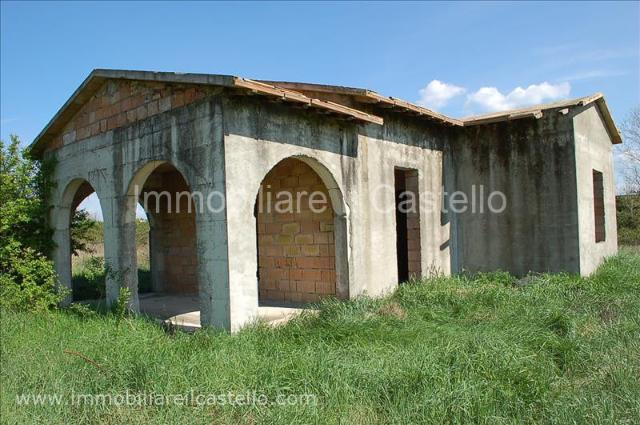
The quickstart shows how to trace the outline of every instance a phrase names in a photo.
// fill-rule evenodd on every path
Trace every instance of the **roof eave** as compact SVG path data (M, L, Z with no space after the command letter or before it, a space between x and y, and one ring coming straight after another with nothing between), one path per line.
M469 127L479 125L510 121L527 118L541 119L547 111L558 110L562 111L568 108L579 106L583 107L593 103L599 108L607 130L611 139L612 144L618 144L622 143L622 138L604 98L603 93L596 93L593 95L556 104L544 105L537 105L530 108L476 117L470 117L461 120L463 127Z
M259 94L275 96L285 101L293 102L306 105L312 108L326 110L332 113L349 117L351 119L382 125L384 120L380 117L335 103L307 97L297 92L280 88L252 80L226 75L160 72L100 69L94 69L62 106L29 146L28 150L36 157L40 157L45 145L55 137L64 127L68 121L97 90L108 79L121 79L181 84L210 85L245 89Z

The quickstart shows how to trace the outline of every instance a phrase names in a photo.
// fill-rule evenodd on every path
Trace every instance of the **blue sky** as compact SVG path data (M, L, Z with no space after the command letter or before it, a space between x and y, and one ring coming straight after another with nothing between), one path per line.
M230 74L259 79L304 81L369 88L380 93L422 103L444 113L458 117L537 102L604 92L616 120L620 122L633 106L640 104L640 10L638 2L604 3L240 3L165 2L155 3L53 3L1 2L0 121L2 140L12 133L19 135L27 145L32 140L93 68L117 68Z

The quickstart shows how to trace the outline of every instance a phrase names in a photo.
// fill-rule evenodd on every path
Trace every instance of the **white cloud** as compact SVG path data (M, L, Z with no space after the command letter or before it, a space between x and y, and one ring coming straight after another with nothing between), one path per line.
M568 75L560 80L569 81L586 80L590 79L603 78L613 77L626 75L629 73L624 70L607 70L598 69L594 70L586 71Z
M417 103L423 106L434 109L439 108L447 104L453 98L463 94L466 90L462 87L436 80L432 80L427 86L419 90L420 98Z
M551 84L547 82L531 85L526 88L518 87L513 90L506 95L502 93L495 87L482 87L477 91L468 95L467 100L467 104L480 106L483 110L492 112L511 109L551 101L568 97L570 93L571 87L569 83L565 82L557 84Z

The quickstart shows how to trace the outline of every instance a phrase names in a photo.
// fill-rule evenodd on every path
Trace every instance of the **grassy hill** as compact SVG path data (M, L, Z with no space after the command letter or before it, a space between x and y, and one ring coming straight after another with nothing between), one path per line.
M308 314L276 329L257 324L234 335L205 330L191 334L168 332L142 318L126 319L97 315L82 317L65 311L46 314L1 312L1 416L4 423L44 422L49 423L330 423L365 424L374 423L638 423L640 409L640 254L625 252L611 259L589 278L566 275L542 275L520 284L507 274L496 273L464 277L440 277L403 285L387 298L323 303L317 315ZM175 398L163 406L98 406L71 402L73 394L187 396L186 405L178 405ZM16 396L59 395L61 404L19 406ZM227 397L256 392L267 398L268 405L239 405ZM200 405L197 396L219 395L228 402Z

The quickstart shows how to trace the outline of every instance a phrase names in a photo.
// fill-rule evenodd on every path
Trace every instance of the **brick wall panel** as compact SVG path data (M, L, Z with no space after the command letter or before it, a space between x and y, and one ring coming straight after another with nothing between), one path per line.
M265 178L261 186L262 194L260 209L257 215L257 227L259 259L259 295L261 301L302 303L319 301L322 297L335 296L336 275L335 270L333 223L333 212L331 208L329 195L319 176L304 162L294 159L288 159L277 165ZM274 206L281 198L277 197L277 193L283 190L294 194L294 210L298 202L295 194L305 192L299 203L300 211L277 213ZM315 190L321 191L327 199L327 210L322 213L315 213L308 208L308 194Z

